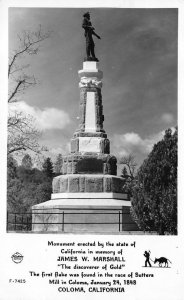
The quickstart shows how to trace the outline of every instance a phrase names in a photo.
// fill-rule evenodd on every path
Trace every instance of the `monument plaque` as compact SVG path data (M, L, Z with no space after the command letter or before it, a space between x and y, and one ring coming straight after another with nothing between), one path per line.
M92 157L91 158L89 157L84 160L80 161L78 165L78 173L92 173L96 174L101 173L103 174L103 163L102 161Z
M100 146L101 139L97 137L98 138L94 137L95 138L89 137L84 137L79 139L79 152L91 152L100 153L101 151L101 146L100 148L101 144Z

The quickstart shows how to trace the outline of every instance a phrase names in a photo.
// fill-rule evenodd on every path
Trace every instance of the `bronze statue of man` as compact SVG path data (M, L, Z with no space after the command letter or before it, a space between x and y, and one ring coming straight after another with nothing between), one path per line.
M83 15L84 19L83 20L82 27L83 27L85 31L86 43L86 49L87 61L98 61L98 60L95 55L94 48L95 46L92 35L93 36L94 35L99 39L101 39L100 36L95 33L94 28L90 20L90 13L88 12Z

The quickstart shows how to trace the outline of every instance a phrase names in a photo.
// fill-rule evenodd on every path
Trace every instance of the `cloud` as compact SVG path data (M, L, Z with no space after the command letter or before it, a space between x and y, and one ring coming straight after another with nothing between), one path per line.
M10 107L10 111L16 111L25 113L26 115L30 115L35 119L35 123L39 130L43 130L43 131L47 130L56 129L63 129L71 122L69 116L65 111L56 108L48 107L50 108L47 107L42 110L40 108L31 106L24 102L25 101L21 101L16 103L12 103Z
M166 124L171 124L174 120L174 116L170 113L164 113L161 117L161 121Z
M138 134L134 132L126 133L121 135L117 134L113 136L111 144L112 152L113 153L118 157L120 157L126 155L131 154L135 155L137 163L140 164L147 156L151 151L153 147L153 145L163 138L164 134L164 131L161 131L161 132L151 135L146 138L143 138Z

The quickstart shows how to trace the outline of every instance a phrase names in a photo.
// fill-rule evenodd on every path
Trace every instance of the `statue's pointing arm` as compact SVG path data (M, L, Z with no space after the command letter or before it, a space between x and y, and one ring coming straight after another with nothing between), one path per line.
M94 35L99 39L101 39L101 37L93 31L92 34L93 32L93 36Z

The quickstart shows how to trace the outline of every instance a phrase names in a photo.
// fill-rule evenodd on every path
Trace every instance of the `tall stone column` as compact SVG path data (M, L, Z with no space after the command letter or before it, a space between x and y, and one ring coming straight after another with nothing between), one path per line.
M104 115L103 114L102 96L101 92L103 72L99 70L99 63L94 61L85 61L83 64L83 69L78 72L80 80L79 84L80 92L80 105L79 109L80 113L78 130L77 128L71 141L71 153L65 157L64 156L62 173L65 174L103 174L116 175L117 171L116 163L117 163L116 157L110 154L110 142L103 128Z
M79 130L83 132L89 133L104 132L103 127L104 116L103 115L102 97L101 92L103 72L98 69L99 63L92 61L83 62L83 69L78 72L80 79L79 88L80 86L80 125Z
M53 179L51 200L44 203L38 204L32 207L33 231L66 231L66 232L94 230L99 231L115 231L120 224L120 213L121 215L121 222L124 229L128 230L135 228L135 224L128 225L131 221L129 210L131 205L127 194L124 189L124 179L117 176L117 162L116 157L110 154L110 142L103 128L103 123L104 119L101 90L103 73L99 69L99 63L95 61L85 61L83 64L83 69L78 72L80 80L79 84L80 92L80 112L79 125L71 140L71 150L69 154L63 158L62 175L58 176Z
M79 87L80 89L80 106L79 110L80 114L79 121L79 126L75 133L74 132L74 137L71 142L71 152L74 153L78 152L83 153L91 153L89 152L98 153L110 154L110 143L105 132L103 128L103 123L104 119L103 110L101 90L103 73L98 68L99 63L92 61L87 61L83 63L83 69L78 72L80 79Z

